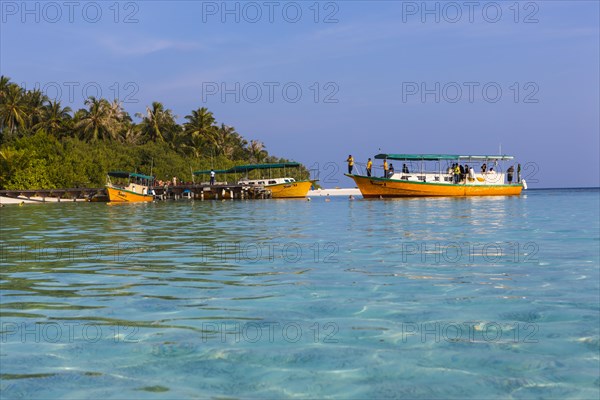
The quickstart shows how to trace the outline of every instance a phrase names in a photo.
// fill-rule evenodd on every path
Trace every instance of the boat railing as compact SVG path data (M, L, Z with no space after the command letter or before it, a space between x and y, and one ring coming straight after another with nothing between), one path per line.
M472 174L466 173L457 175L453 173L434 171L419 171L414 173L398 172L394 172L389 178L408 181L419 182L442 183L496 184L504 184L506 179L506 174L502 172L491 171L487 171L483 173L476 173ZM382 176L383 172L380 174L373 174L373 177Z

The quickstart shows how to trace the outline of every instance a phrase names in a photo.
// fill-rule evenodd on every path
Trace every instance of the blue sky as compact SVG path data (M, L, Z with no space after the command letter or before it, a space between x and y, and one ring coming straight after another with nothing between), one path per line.
M411 153L496 154L499 148L531 167L525 172L531 187L599 186L600 121L599 86L599 1L448 2L374 1L303 2L137 1L28 2L0 1L0 73L29 88L38 85L73 109L82 107L85 94L98 94L111 99L117 94L131 114L142 111L154 100L160 101L182 118L201 105L213 111L218 121L234 126L246 138L264 141L270 153L299 161L318 170L325 186L349 186L352 181L342 176L347 155L351 153L359 163L378 152Z

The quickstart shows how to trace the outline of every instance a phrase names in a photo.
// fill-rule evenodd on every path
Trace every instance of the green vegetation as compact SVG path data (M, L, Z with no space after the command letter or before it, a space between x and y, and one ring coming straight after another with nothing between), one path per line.
M46 189L76 187L102 187L106 180L106 173L110 170L121 170L151 174L162 180L169 180L176 175L180 181L192 181L191 170L226 169L236 165L252 163L273 163L290 161L269 155L262 142L255 140L247 141L231 126L217 123L212 113L204 107L191 111L183 125L177 124L175 115L161 103L153 102L144 113L135 113L141 122L135 123L119 102L91 97L85 101L85 107L74 112L68 107L62 107L60 102L49 100L40 90L26 91L5 76L0 76L0 189ZM308 178L308 171L303 168L299 173L291 176L298 178Z

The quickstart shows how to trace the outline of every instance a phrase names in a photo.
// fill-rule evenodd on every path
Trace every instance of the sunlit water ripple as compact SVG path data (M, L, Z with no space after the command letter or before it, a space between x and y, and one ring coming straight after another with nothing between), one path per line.
M310 201L171 202L114 206L74 203L5 207L0 210L1 313L0 388L2 398L449 398L597 398L600 392L599 285L599 190L557 191L530 191L518 198L428 199L377 201L314 198Z

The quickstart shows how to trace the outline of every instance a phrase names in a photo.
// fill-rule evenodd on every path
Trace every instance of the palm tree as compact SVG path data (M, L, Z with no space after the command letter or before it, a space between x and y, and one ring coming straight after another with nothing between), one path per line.
M132 119L128 112L124 108L122 104L118 99L114 99L111 103L108 103L109 112L108 112L110 120L113 122L115 131L115 137L122 142L125 142L133 133L136 137L134 130L134 124Z
M1 77L0 75L0 103L2 102L5 95L10 85L15 85L10 83L10 78L6 76L2 75Z
M137 118L142 118L142 122L140 124L142 135L148 137L151 141L158 142L164 142L167 137L171 137L176 125L175 117L170 109L165 110L164 105L159 102L152 102L152 108L146 106L146 116L141 113L136 113Z
M30 128L36 125L41 121L42 115L45 105L49 100L47 96L39 89L34 89L25 93L24 96L28 109L28 115L27 128Z
M24 94L24 90L16 84L8 84L3 90L2 100L0 102L0 131L4 133L5 129L11 134L14 134L17 129L22 128L26 128L28 121L28 107L27 100Z
M140 125L131 124L122 134L120 138L121 142L126 144L135 145L139 144L143 142L143 134Z
M191 115L184 116L188 122L184 123L184 130L187 147L191 148L194 154L199 157L201 153L201 148L205 146L215 128L214 124L215 120L213 113L204 107L192 111Z
M264 143L261 142L257 140L251 140L248 150L249 150L251 158L257 163L261 163L261 161L265 159L268 155L267 151L265 149Z
M75 118L75 129L80 131L80 136L88 141L107 140L114 140L118 138L119 130L121 123L118 118L122 116L117 108L116 110L106 99L97 99L92 96L86 100L84 104L88 106L89 110L82 109L77 112Z
M69 123L71 120L71 108L69 107L62 108L60 102L56 101L49 101L42 109L39 122L34 126L34 129L44 129L47 133L58 137L65 136L69 128Z
M112 118L118 121L123 123L132 122L132 120L128 112L124 108L122 104L118 99L114 99L113 102L109 103L108 102L109 114Z
M219 128L214 130L211 140L216 155L223 155L230 159L232 159L236 153L243 153L244 147L248 144L236 131L234 127L222 124Z

